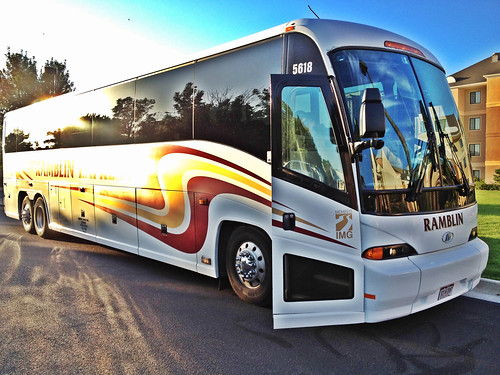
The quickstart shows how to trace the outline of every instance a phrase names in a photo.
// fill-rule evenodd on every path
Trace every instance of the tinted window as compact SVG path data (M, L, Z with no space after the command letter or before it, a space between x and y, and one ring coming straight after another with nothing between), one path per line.
M4 143L5 141L5 152L29 151L33 149L33 142L29 140L31 133L30 127L27 128L25 118L27 117L23 113L27 114L30 112L29 107L20 112L18 111L9 113L5 118L4 126L5 136Z
M285 87L282 92L282 167L293 172L313 179L334 188L341 190L345 190L345 182L340 155L333 131L333 127L321 89L317 87Z
M192 103L194 72L194 65L189 65L184 67L160 73L138 80L136 84L136 107L135 111L136 133L136 142L147 142L168 141L190 139L192 135Z
M6 152L25 151L52 148L56 148L51 131L54 127L60 106L63 106L67 101L66 97L60 97L50 101L39 103L8 114L5 145Z
M138 129L136 122L134 120L134 111L135 81L104 88L95 91L94 109L92 114L93 120L93 145L106 145L128 143L133 143L135 135Z
M193 99L195 107L195 138L228 144L265 160L267 153L270 148L269 87L270 81L270 74L281 74L281 59L282 43L280 38L274 40L203 61L196 64L195 94Z
M75 96L69 96L62 102L57 105L57 110L51 112L49 118L51 119L44 126L47 136L45 142L47 148L65 148L90 146L92 143L92 120L91 116L92 106L92 95L89 93Z

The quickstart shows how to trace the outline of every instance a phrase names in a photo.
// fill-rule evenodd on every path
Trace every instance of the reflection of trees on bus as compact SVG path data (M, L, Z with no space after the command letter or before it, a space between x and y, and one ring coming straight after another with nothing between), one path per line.
M29 139L30 133L20 129L16 129L6 137L6 148L7 152L41 149L76 147L95 145L105 145L167 141L193 139L193 126L195 138L229 144L264 158L269 148L269 89L253 89L234 96L229 88L222 92L214 91L207 93L197 89L192 82L188 82L182 91L175 92L173 96L173 111L154 112L156 100L152 98L135 99L130 96L118 98L111 109L112 117L97 113L89 113L79 118L78 124L69 123L60 128L45 131L47 138L35 142ZM50 123L50 121L42 121L40 123ZM193 113L195 117L193 125Z
M19 129L14 129L12 133L8 134L5 138L4 142L5 142L5 152L23 151L27 151L33 149L33 144L27 141L30 135L29 133L27 134L23 131Z

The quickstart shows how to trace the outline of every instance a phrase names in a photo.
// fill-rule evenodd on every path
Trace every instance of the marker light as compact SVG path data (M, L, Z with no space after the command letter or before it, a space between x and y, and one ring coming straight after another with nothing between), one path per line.
M412 247L406 244L400 244L396 245L376 247L365 250L362 255L363 258L374 260L379 260L392 259L416 255L417 253Z
M385 41L384 45L387 47L401 50L419 55L423 57L425 57L423 53L419 50L416 48L401 43L390 41Z
M287 28L286 26L285 32L293 31L295 28L295 26L288 26Z
M469 239L469 241L476 239L474 238L477 238L478 234L478 228L476 227L475 227L471 230L470 234Z

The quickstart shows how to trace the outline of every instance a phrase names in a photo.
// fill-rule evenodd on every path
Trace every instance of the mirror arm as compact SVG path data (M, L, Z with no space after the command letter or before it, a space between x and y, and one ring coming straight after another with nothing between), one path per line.
M352 143L350 145L352 155L352 159L354 162L355 157L359 157L359 161L362 161L362 156L361 152L366 149L371 148L373 148L377 150L382 148L384 145L384 140L380 139L377 139L373 138L373 139L365 141L360 141Z

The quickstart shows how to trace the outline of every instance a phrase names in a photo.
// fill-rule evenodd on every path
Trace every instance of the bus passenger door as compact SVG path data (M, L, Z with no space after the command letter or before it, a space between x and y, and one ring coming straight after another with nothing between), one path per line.
M340 121L334 106L332 90L327 77L317 76L271 75L272 157L272 263L273 285L273 319L275 328L286 328L363 322L364 267L360 255L360 227L351 168L346 149L346 144L339 129Z

